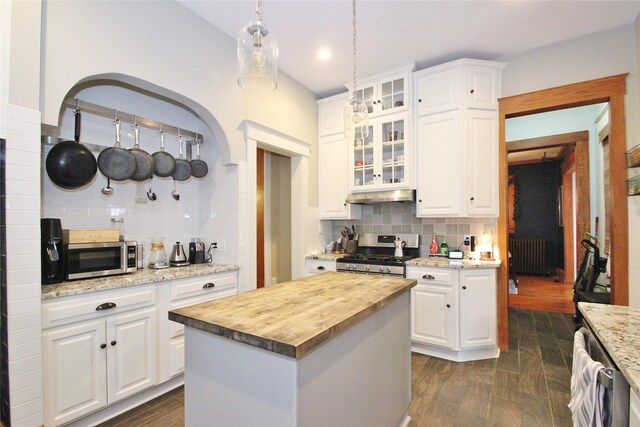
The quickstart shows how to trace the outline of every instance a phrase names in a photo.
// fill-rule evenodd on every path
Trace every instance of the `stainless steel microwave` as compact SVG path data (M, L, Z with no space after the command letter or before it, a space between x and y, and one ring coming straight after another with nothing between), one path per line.
M94 243L72 244L63 245L64 274L65 280L72 280L92 278L129 273L137 271L137 242L133 241L125 242Z

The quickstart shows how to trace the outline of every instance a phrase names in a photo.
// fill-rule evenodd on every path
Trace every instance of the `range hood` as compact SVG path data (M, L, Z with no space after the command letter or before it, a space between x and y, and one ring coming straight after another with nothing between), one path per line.
M415 202L415 190L390 190L388 191L369 192L361 193L353 193L349 194L346 200L346 203L355 204L373 204L389 202Z

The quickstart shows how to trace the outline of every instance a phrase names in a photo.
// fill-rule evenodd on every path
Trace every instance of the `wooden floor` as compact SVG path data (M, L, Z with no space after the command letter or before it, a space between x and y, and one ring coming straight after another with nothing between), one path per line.
M518 276L518 294L509 294L509 305L510 307L570 314L574 313L574 305L572 300L573 294L573 288L571 285L555 282L553 278L549 278L530 276Z
M412 419L410 427L483 426L527 427L540 426L570 427L572 423L567 404L570 398L570 374L574 326L571 317L563 314L519 309L509 309L510 352L502 353L499 359L461 363L452 362L414 353L412 357L412 401L408 411ZM183 391L182 387L173 391L101 425L122 427L143 426L184 426Z

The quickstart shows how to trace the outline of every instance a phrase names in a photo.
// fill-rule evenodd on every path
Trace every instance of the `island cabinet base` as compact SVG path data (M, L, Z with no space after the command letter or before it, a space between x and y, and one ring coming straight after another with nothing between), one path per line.
M480 348L463 350L454 350L438 347L431 345L425 345L420 343L412 342L411 348L413 352L458 362L464 362L494 358L498 358L500 354L499 348L495 347Z
M409 423L407 412L411 397L411 376L409 292L404 292L388 304L299 359L289 357L208 333L192 327L186 327L185 404L185 423L187 427L204 426L405 426Z

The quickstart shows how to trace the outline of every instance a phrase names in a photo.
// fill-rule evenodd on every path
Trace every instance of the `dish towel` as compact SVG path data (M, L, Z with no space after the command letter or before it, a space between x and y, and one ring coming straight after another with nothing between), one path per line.
M571 381L571 399L568 406L572 412L572 418L574 427L590 427L594 426L599 427L603 425L601 417L603 404L604 388L598 382L598 373L605 367L602 363L592 360L586 350L584 335L579 331L575 333L574 339L573 358Z

